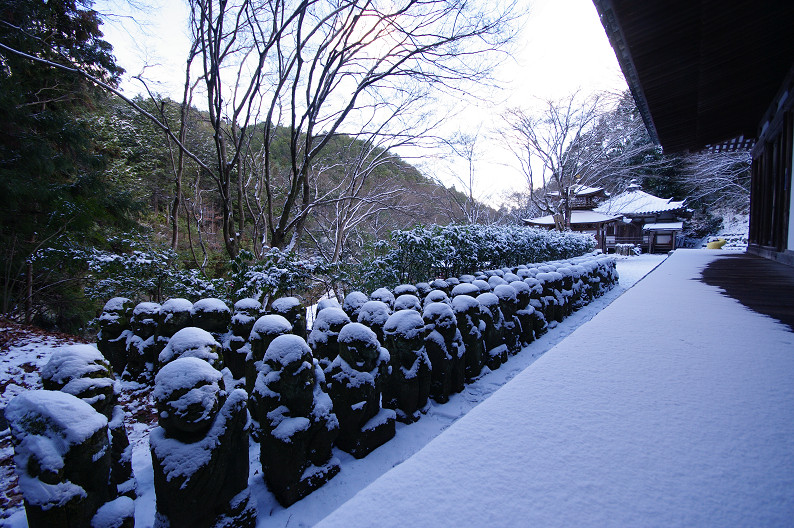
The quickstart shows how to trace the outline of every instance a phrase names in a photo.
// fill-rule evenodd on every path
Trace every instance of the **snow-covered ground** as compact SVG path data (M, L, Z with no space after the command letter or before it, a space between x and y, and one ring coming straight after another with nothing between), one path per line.
M258 445L252 443L250 457L252 462L249 483L258 504L258 526L312 526L381 476L419 451L433 439L481 403L583 324L592 318L663 261L666 255L643 255L636 257L618 257L619 286L568 318L494 372L486 372L459 394L453 396L448 403L441 405L432 403L428 413L417 422L409 425L398 424L396 437L360 461L336 449L334 454L341 460L342 472L323 487L289 508L282 508L265 488L258 462ZM136 501L136 527L141 528L152 526L155 506L152 468L147 438L152 416L148 391L137 385L123 383L123 402L135 415L137 421L128 426L130 439L134 446L133 467L138 485L139 497ZM42 339L32 342L15 342L0 360L0 380L3 390L0 400L0 407L4 408L10 398L27 388L40 387L37 370L45 364L53 349L64 344L54 339ZM7 490L12 476L12 449L7 431L0 436L0 489ZM20 501L4 499L2 524L13 527L26 527L24 510Z
M404 463L377 480L317 525L326 528L430 526L792 526L794 515L794 333L774 319L756 313L699 280L699 270L726 252L703 250L678 250L659 268L559 344Z

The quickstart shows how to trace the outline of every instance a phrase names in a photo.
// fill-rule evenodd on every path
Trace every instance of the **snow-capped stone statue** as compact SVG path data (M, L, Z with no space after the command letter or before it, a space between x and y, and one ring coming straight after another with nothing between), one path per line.
M562 275L554 271L538 273L536 277L543 289L543 293L541 299L543 303L543 309L546 320L550 323L554 321L561 322L563 318L562 296L561 292L562 280Z
M482 279L476 279L471 283L478 288L480 292L480 294L485 293L491 292L492 288L488 282Z
M156 344L154 340L159 318L160 304L151 302L141 302L134 308L131 319L132 335L128 337L126 344L127 360L126 369L124 373L125 377L135 380L149 379L154 368Z
M520 339L522 346L528 346L534 339L534 328L535 324L534 319L534 309L530 302L530 289L528 285L520 279L509 283L516 293L517 308L516 313L520 326Z
M178 331L192 325L191 310L194 304L187 299L179 298L172 298L165 301L161 306L155 339L155 359L165 347L172 336Z
M505 344L504 329L504 317L500 307L498 297L492 293L483 293L476 298L481 306L481 316L485 326L484 340L486 351L486 365L492 370L499 368L503 363L507 361L508 354L508 350Z
M319 300L316 306L315 316L325 309L330 308L334 308L341 309L343 305L341 305L336 297L327 297Z
M395 299L394 309L397 311L405 309L412 309L417 311L421 313L422 309L420 300L417 296L410 294L402 294Z
M256 509L248 488L248 471L249 467L246 400L245 390L235 389L227 396L221 374L207 362L196 357L180 357L162 367L155 378L153 396L159 416L159 426L151 431L149 440L154 474L154 485L156 497L155 527L183 526L211 528L219 526L254 527L256 520Z
M97 336L97 347L103 355L110 363L117 374L121 375L127 365L127 353L126 349L127 339L132 336L130 321L134 307L133 301L123 297L116 297L111 299L106 303L98 320L100 329Z
M367 295L360 291L352 291L345 296L343 304L343 309L350 319L352 321L357 321L361 308L369 299Z
M423 300L426 295L433 290L429 283L425 282L420 282L415 285L417 289L417 296Z
M215 298L205 298L194 303L191 312L193 326L200 328L212 334L218 343L223 343L227 336L231 321L232 313L226 303L219 299Z
M401 284L397 286L392 290L396 298L402 295L413 295L419 297L419 295L417 287L411 284Z
M248 408L252 419L250 434L255 440L259 440L261 431L256 408L256 398L252 395L258 373L261 369L265 354L271 342L278 336L292 333L293 328L289 321L281 315L273 314L268 314L260 317L255 323L251 331L248 344L242 349L246 351L245 380L245 386L249 396Z
M475 297L481 293L478 287L470 283L466 282L462 282L454 287L451 292L452 297L454 298L460 295L466 295L470 296Z
M535 338L538 338L547 332L548 326L544 312L543 287L539 280L533 277L524 278L524 283L527 284L530 290L530 305L534 308L533 319L533 326Z
M466 380L470 381L479 376L482 368L486 363L485 347L484 342L485 324L482 319L482 309L479 303L474 297L467 295L456 295L452 301L453 309L455 313L458 327L464 343L465 351L465 370Z
M336 446L358 458L362 458L392 438L395 433L395 410L381 408L381 396L384 384L388 382L389 353L380 344L372 330L360 323L349 323L338 333L339 354L327 369L326 374L328 388L339 423L339 435L336 440Z
M325 378L318 362L312 356L309 346L299 336L288 334L275 338L268 348L258 374L253 396L256 401L256 415L261 426L260 457L265 482L281 505L289 506L320 487L337 474L340 468L338 460L332 457L332 445L339 432L339 424L330 398L325 389Z
M451 302L446 292L442 290L432 290L424 297L423 302L423 307L425 307L432 303L438 302L447 304L451 306Z
M423 319L426 326L425 346L431 365L431 378L430 395L436 402L443 403L448 402L450 394L462 391L465 383L465 371L464 346L461 335L457 328L457 322L452 308L447 304L440 302L426 304L423 314Z
M220 371L223 367L223 363L221 355L221 346L208 331L195 327L187 327L176 332L170 339L168 344L159 355L158 360L161 369L166 365L175 360L182 357L193 357L201 359L207 362L216 369Z
M340 331L350 320L346 313L340 308L329 307L322 310L318 313L309 336L308 343L312 351L313 356L319 361L323 369L327 368L331 361L335 358L338 353L338 343L337 338Z
M245 375L245 360L248 349L242 350L246 343L253 327L260 315L262 307L260 302L252 298L246 298L237 301L234 305L234 312L231 319L230 330L226 340L223 344L224 358L224 365L228 367L234 379L243 379Z
M434 290L442 290L445 294L449 295L450 291L450 285L446 280L442 279L436 279L430 282L430 287Z
M497 296L501 310L503 314L503 323L505 343L510 354L517 354L521 349L521 323L517 316L518 306L518 301L515 289L507 283L494 286L493 294Z
M134 503L130 497L115 497L115 488L109 485L112 462L106 417L80 398L62 391L32 390L19 395L10 401L5 411L15 451L14 459L19 480L19 488L24 499L28 527L37 528L97 526L97 512L108 504L114 512L115 526L134 527Z
M380 301L367 301L360 309L357 322L364 324L374 331L380 343L385 343L383 328L385 324L392 312L386 304Z
M370 295L370 300L376 301L380 301L384 303L388 306L390 310L394 310L394 305L395 297L393 293L387 288L382 287L373 291Z
M292 333L301 337L306 340L308 336L307 332L306 309L302 302L298 298L289 296L276 299L271 303L271 313L284 317L292 326Z
M421 315L414 310L402 310L390 315L383 328L387 348L390 352L391 376L383 397L384 407L393 408L397 413L397 419L405 423L416 421L427 408L431 379L431 364L424 345L425 326Z
M117 405L118 389L110 365L97 349L89 345L77 344L55 350L41 372L42 387L46 390L61 391L79 398L89 404L98 412L107 418L110 437L111 459L111 471L109 484L113 489L113 496L126 495L134 499L136 486L131 464L131 451L124 423L124 412L121 406Z

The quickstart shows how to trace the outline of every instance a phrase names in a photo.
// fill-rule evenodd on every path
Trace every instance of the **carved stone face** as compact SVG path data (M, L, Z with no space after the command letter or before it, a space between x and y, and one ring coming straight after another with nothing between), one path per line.
M380 355L380 345L374 332L363 325L359 323L350 323L339 333L339 354L348 364L357 370L364 372L370 372L377 366Z
M171 435L177 436L202 434L209 429L226 397L222 375L207 362L196 357L181 357L162 367L155 379L154 399L159 415L159 424Z
M103 311L99 318L99 325L103 332L110 336L116 336L130 327L130 318L135 304L129 299L120 297L116 297L107 302L103 309Z
M306 415L311 411L313 402L313 391L315 383L315 375L312 355L307 347L305 353L283 366L278 380L269 387L281 395L281 402L289 408L291 412L297 415Z

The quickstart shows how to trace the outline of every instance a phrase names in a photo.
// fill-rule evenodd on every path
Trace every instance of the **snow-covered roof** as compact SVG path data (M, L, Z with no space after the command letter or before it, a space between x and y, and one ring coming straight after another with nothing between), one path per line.
M604 190L600 187L591 187L583 185L575 185L570 188L571 192L574 196L585 196L598 193ZM546 194L550 196L557 196L560 194L559 191L552 191Z
M595 211L587 210L573 210L571 213L571 225L597 223L605 223L620 218L620 215L615 215L603 214ZM552 215L548 215L546 216L524 220L526 223L543 226L554 226L554 219Z
M683 229L683 222L666 222L664 223L651 223L643 225L643 230L652 230L656 231L669 230L675 230L679 231Z
M672 198L661 198L637 189L631 189L605 201L595 208L595 211L605 214L619 214L628 215L649 214L668 211L673 211L684 208L684 201L673 201Z

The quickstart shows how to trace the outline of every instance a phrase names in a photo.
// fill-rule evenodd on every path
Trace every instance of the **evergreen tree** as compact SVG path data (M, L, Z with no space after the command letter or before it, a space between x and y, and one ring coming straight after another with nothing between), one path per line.
M124 190L102 176L109 153L105 147L95 109L102 104L102 93L84 78L48 65L42 61L80 68L112 85L116 85L123 70L115 64L111 46L101 38L100 19L87 0L0 0L0 167L0 297L2 313L31 320L34 314L43 315L63 327L76 317L71 311L69 284L80 271L72 268L72 262L62 262L45 271L36 268L34 256L41 249L71 243L90 245L106 243L107 229L130 226L133 204Z

